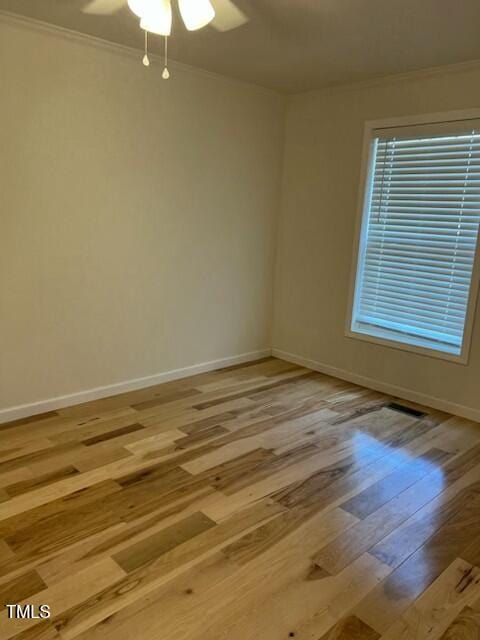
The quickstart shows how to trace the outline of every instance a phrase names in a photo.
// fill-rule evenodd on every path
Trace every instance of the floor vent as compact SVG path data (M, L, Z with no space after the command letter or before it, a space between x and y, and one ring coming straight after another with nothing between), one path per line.
M425 413L403 405L396 403L391 403L387 405L387 409L388 408L395 411L400 412L413 417L422 418L426 415Z

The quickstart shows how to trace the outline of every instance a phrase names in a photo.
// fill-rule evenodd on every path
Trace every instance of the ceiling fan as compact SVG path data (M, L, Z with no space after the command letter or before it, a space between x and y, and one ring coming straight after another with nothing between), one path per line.
M236 6L232 0L184 0L178 0L179 9L186 28L193 31L201 28L209 24L219 31L228 31L241 26L248 21L247 16ZM171 0L90 0L83 9L83 13L98 15L109 15L117 12L127 4L133 12L152 28L147 30L166 36L170 35L172 17ZM160 31L153 31L156 27Z
M172 0L89 0L83 9L84 13L99 15L110 15L120 10L127 3L132 12L140 19L140 27L145 31L145 53L143 59L143 64L148 67L150 63L148 52L148 34L152 33L164 36L165 40L165 64L162 77L167 80L170 76L168 69L168 36L170 36L172 25ZM191 31L200 29L210 24L219 31L228 31L244 24L248 21L247 16L236 6L232 0L214 0L215 9L210 0L177 0L180 13L186 28Z

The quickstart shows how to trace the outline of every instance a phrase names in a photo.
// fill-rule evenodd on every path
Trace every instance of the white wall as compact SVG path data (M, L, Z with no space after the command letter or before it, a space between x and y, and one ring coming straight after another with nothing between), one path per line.
M270 347L274 236L279 197L285 101L272 93L198 72L172 68L171 81L161 81L161 65L146 70L136 56L83 41L1 20L0 33L0 411L7 408Z
M397 116L480 107L480 69L479 65L470 69L416 76L385 82L377 85L329 90L296 96L290 102L287 118L283 202L280 227L276 285L274 348L320 363L325 370L385 389L388 385L420 400L436 399L463 406L451 407L467 415L480 415L480 317L475 321L470 360L466 366L351 339L344 336L355 224L357 212L363 129L366 120Z

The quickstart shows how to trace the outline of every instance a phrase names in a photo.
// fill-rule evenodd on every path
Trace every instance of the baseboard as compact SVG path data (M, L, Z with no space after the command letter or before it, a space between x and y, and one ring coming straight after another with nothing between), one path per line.
M0 424L91 401L96 400L190 376L256 360L272 355L276 357L322 373L390 395L476 421L480 423L480 410L451 402L364 376L275 348L256 351L211 361L105 386L56 397L33 403L16 406L0 410Z
M0 410L0 424L60 409L66 407L152 386L166 382L191 376L196 374L203 373L260 359L271 355L271 349L264 349L185 367L135 379L48 399L37 402L6 408Z
M480 423L480 410L470 407L454 403L432 396L420 393L410 389L390 384L371 378L341 369L294 354L273 348L272 355L276 357L331 376L390 395L455 415L463 417Z

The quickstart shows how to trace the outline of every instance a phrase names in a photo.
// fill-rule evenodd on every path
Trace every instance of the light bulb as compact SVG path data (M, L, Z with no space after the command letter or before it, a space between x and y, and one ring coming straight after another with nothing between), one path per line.
M132 12L139 17L141 17L154 8L157 0L128 0L128 5Z
M140 23L141 28L150 32L160 35L167 36L171 34L172 20L172 10L170 0L156 0L154 7L150 6L142 16Z
M199 29L205 26L215 18L215 11L209 0L179 0L179 6L181 15L187 29L191 31Z
M170 78L170 74L168 69L169 68L165 67L162 73L162 77L163 79L168 80Z
M150 66L150 62L149 58L147 54L145 54L142 60L143 64L145 67L149 67Z

